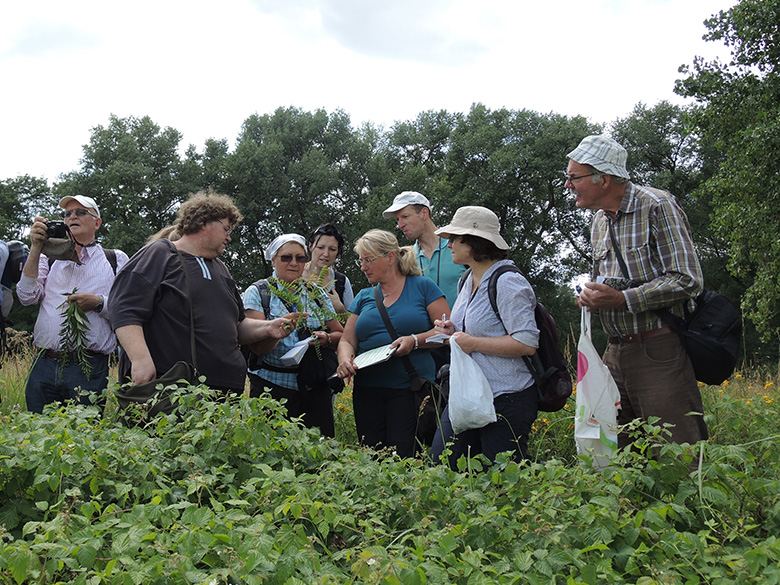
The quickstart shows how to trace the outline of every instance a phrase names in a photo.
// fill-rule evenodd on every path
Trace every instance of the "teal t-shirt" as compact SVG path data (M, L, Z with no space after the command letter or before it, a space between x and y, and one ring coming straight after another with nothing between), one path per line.
M432 280L445 295L449 308L453 307L458 294L457 286L460 278L465 270L465 266L456 264L452 260L451 250L447 247L448 239L439 238L439 246L434 250L430 261L422 251L417 243L414 244L414 251L419 265L424 276Z
M427 306L444 295L431 279L420 276L407 276L400 296L391 306L386 307L390 320L399 336L424 333L434 327L427 312ZM350 313L357 315L356 332L359 341L358 354L392 342L392 338L386 328L376 304L374 286L360 291L348 309ZM397 357L391 357L388 361L359 370L356 376L356 385L400 389L409 387L410 381L402 360ZM435 378L435 365L428 349L419 349L411 352L409 356L419 375L431 380Z

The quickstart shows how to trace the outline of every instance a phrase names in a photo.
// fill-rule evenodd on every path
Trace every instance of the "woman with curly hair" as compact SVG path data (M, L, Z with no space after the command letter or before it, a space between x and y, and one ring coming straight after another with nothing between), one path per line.
M137 252L117 275L111 290L110 321L123 351L120 356L119 380L141 384L159 377L179 361L196 363L199 374L206 377L206 384L212 388L235 393L243 393L246 376L246 362L239 346L269 339L277 340L289 334L290 321L286 319L268 321L246 318L240 295L228 270L219 258L231 240L231 233L243 216L228 196L200 191L180 206L174 226L179 238L174 241L164 238L152 242ZM191 352L191 310L194 324L195 356Z

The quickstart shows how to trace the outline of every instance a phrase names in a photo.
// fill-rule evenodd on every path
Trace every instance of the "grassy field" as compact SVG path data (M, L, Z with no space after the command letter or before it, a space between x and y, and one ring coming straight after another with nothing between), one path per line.
M751 427L744 423L750 419L770 427L775 425L774 418L778 411L778 373L765 368L747 373L738 372L720 386L701 386L705 409L705 416L710 432L710 442L726 445L743 443L752 439ZM573 434L575 399L573 395L563 410L553 413L540 413L534 425L529 447L531 458L540 462L551 458L571 462L576 461L577 457ZM34 356L32 349L28 348L4 357L0 371L0 414L6 416L25 410L24 389L28 372ZM358 444L351 404L352 388L348 387L334 399L334 413L337 439L341 444L354 446ZM116 381L116 368L114 364L110 372L112 380ZM110 400L107 407L109 416L114 405Z
M692 448L667 444L661 439L663 430L650 424L635 424L636 448L618 452L611 467L602 472L591 469L587 457L574 455L572 405L560 412L539 416L531 439L533 460L518 465L503 456L491 467L480 457L460 460L460 471L356 447L349 387L336 397L337 440L329 440L284 418L279 404L267 397L227 401L203 400L209 389L188 388L181 415L158 418L144 428L120 425L112 398L102 419L94 408L73 407L50 411L46 416L31 415L21 406L29 355L7 360L2 368L0 432L0 584L152 585L179 584L315 584L602 585L780 584L780 455L780 396L776 371L739 372L722 385L702 387L711 439Z

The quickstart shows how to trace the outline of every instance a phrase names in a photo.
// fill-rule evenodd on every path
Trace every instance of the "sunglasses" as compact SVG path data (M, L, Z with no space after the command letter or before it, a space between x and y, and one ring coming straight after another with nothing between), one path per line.
M282 263L290 263L294 257L297 263L304 263L308 260L307 256L303 255L282 254L278 257Z
M88 210L79 208L80 209L69 210L65 211L61 214L63 218L69 218L73 213L78 217L83 217L87 215L97 218L98 217Z

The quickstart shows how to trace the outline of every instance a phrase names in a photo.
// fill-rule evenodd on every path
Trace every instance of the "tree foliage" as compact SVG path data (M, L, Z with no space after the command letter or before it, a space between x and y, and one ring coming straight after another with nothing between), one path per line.
M705 22L708 31L704 38L711 41L723 41L731 50L731 59L727 64L717 60L708 62L698 56L691 66L683 66L680 71L687 76L677 82L676 90L679 94L695 98L698 104L692 113L692 120L702 134L702 142L716 146L720 157L717 172L697 191L712 193L716 230L729 244L731 272L748 284L741 306L766 338L780 334L778 303L780 299L780 188L777 181L777 154L780 150L780 79L777 74L780 61L780 0L743 0L729 10L722 11Z
M111 115L108 125L94 127L89 143L84 146L80 169L67 174L55 188L59 196L81 194L93 197L101 208L103 223L101 230L102 240L107 246L119 248L131 255L140 248L148 237L172 221L179 203L191 192L196 191L201 186L200 169L192 159L182 160L178 152L181 134L171 127L161 128L148 117L138 118L133 117L121 118Z
M29 175L24 175L0 181L0 240L23 239L26 230L32 223L33 217L39 215L50 217L55 211L57 203L50 187L45 179L33 177Z

